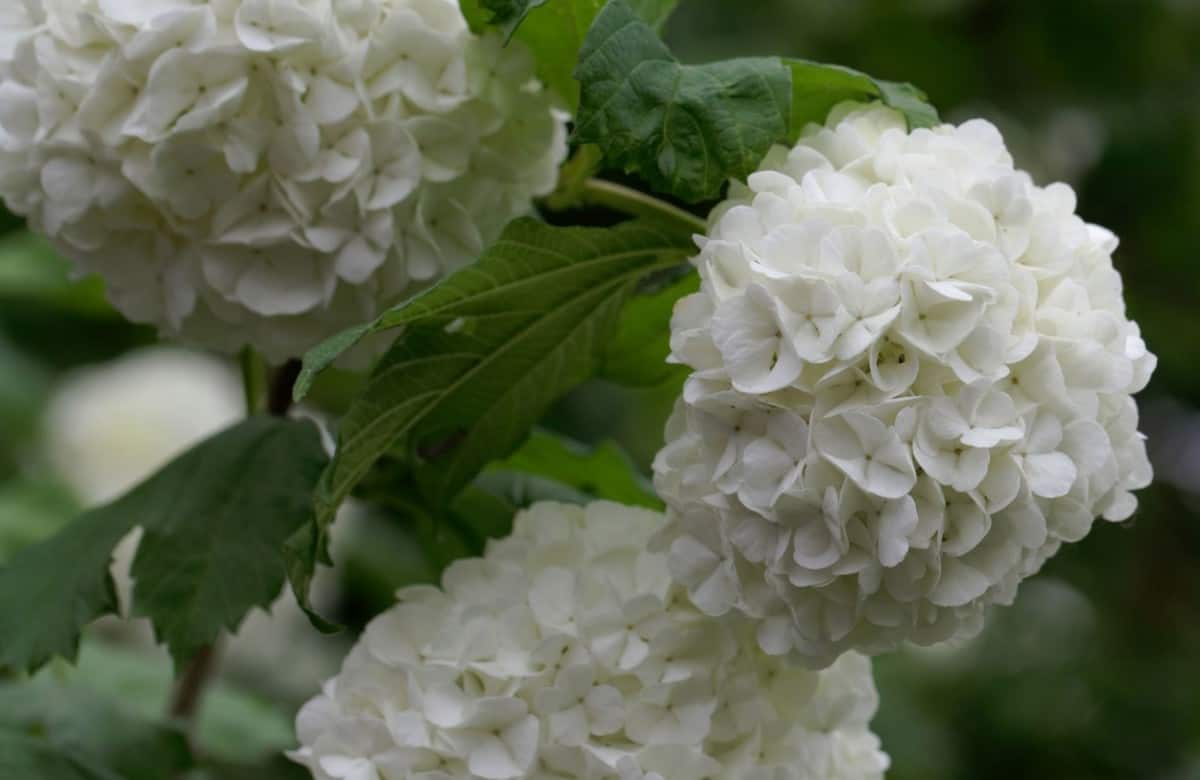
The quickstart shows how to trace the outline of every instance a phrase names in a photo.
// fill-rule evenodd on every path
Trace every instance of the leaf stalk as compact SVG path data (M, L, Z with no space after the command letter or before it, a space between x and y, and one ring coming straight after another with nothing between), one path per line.
M642 217L662 222L670 222L693 233L703 234L707 232L707 225L704 219L681 208L627 186L597 178L591 178L584 183L578 192L581 203L605 207L635 217Z

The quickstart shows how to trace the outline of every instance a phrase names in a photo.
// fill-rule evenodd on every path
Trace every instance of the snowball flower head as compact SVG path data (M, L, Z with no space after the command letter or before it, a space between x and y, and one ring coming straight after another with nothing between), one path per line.
M1156 361L1125 313L1121 280L1112 264L1115 236L1076 217L1074 192L1062 183L1041 188L1014 165L996 128L981 120L908 132L900 114L881 106L846 105L836 108L825 126L810 126L793 149L780 147L714 211L697 259L702 291L679 302L672 323L672 359L693 368L655 464L657 489L670 507L670 524L658 541L669 550L672 570L701 609L713 615L737 610L758 619L758 641L768 653L794 653L812 665L826 665L848 648L880 653L907 639L925 644L978 631L986 604L1011 602L1018 586L1064 543L1082 539L1098 515L1113 522L1128 518L1137 506L1131 491L1149 484L1151 473L1131 394L1145 386Z
M302 747L292 754L320 780L423 780L536 778L540 780L830 780L881 777L888 761L867 725L878 704L867 658L850 653L825 672L814 672L766 655L755 644L752 625L739 618L714 619L697 611L669 577L665 557L647 551L648 538L663 525L659 514L606 502L582 507L543 502L518 515L512 537L491 543L484 558L457 561L445 572L442 589L418 586L400 591L399 604L373 621L340 672L298 715L297 730Z
M0 196L84 271L104 278L112 302L130 319L157 325L168 335L227 351L250 343L275 361L295 356L340 329L370 318L400 297L473 259L510 218L528 212L532 198L551 191L565 147L564 118L535 80L528 50L470 34L456 0L12 0L0 12Z

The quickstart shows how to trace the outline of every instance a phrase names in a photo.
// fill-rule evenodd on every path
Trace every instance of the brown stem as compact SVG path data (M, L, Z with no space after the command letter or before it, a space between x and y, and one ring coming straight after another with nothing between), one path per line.
M268 393L267 406L268 413L275 416L285 416L291 407L293 400L293 388L302 368L302 364L300 360L293 359L278 368L272 376Z
M178 681L173 694L169 710L171 717L188 722L192 721L202 700L206 685L214 668L216 660L216 645L209 645L200 649L187 665Z

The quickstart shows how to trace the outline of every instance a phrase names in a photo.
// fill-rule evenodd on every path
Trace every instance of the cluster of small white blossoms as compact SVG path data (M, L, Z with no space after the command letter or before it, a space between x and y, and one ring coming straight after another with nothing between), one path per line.
M291 754L321 780L426 780L534 778L541 780L860 780L881 777L889 762L868 725L878 703L868 658L849 653L828 670L816 673L767 655L757 647L752 626L734 615L717 620L696 610L669 576L665 556L647 551L649 538L665 522L660 514L610 503L575 506L542 502L517 516L512 537L491 543L484 558L457 561L445 572L442 590L428 585L401 590L399 604L373 621L340 672L297 716L300 749Z
M1060 183L1042 189L1014 165L996 128L982 120L907 132L902 116L882 106L845 105L835 109L826 126L810 126L793 149L780 147L715 210L696 261L703 289L678 303L672 324L672 359L693 368L656 462L656 488L670 507L670 525L657 542L670 550L671 569L706 613L743 612L759 620L759 642L768 653L794 653L809 664L824 665L848 648L880 653L907 639L926 644L978 631L986 604L1011 602L1018 586L1064 543L1082 539L1098 515L1115 522L1130 516L1151 473L1131 394L1144 387L1156 363L1124 309L1121 279L1112 265L1115 236L1076 217L1073 191Z
M275 361L294 356L336 331L369 319L405 293L471 261L511 218L530 211L532 199L552 190L565 149L565 118L535 79L528 50L470 34L456 0L7 0L0 9L0 197L86 272L103 277L113 304L132 320L156 324L168 335L227 351L249 343Z

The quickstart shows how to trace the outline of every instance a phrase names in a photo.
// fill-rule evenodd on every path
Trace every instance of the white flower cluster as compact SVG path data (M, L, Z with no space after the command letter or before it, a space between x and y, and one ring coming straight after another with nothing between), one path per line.
M565 119L535 80L528 50L470 34L456 0L7 0L0 9L0 196L85 271L105 278L112 302L131 320L156 324L167 334L227 351L250 343L275 361L292 357L340 329L369 319L404 293L472 260L509 219L529 211L532 198L552 190L565 148Z
M418 587L402 590L399 604L373 621L335 679L298 714L297 727L302 748L292 754L320 780L427 780L532 778L543 780L826 780L879 778L889 763L867 725L878 704L867 658L849 653L828 670L815 673L766 655L756 646L751 625L737 618L715 619L698 612L669 577L665 557L647 551L648 538L664 523L660 514L604 502L584 507L542 503L518 515L512 537L491 544L485 558L456 561L444 574L443 589Z
M809 664L825 665L846 649L881 652L907 639L926 644L978 630L986 604L1012 602L1019 581L1035 572L1062 544L1083 538L1098 515L1114 522L1129 517L1151 473L1131 394L1144 387L1156 363L1124 309L1121 280L1110 259L1118 241L1111 233L1076 217L1074 193L1063 184L1040 188L1014 166L996 129L984 120L907 132L901 115L879 105L836 108L826 127L810 126L793 149L779 147L714 213L696 261L703 289L678 303L672 324L673 359L693 369L656 462L656 487L670 508L671 523L658 542L670 548L671 568L700 608L714 615L734 609L759 619L759 642L768 653L795 653Z

